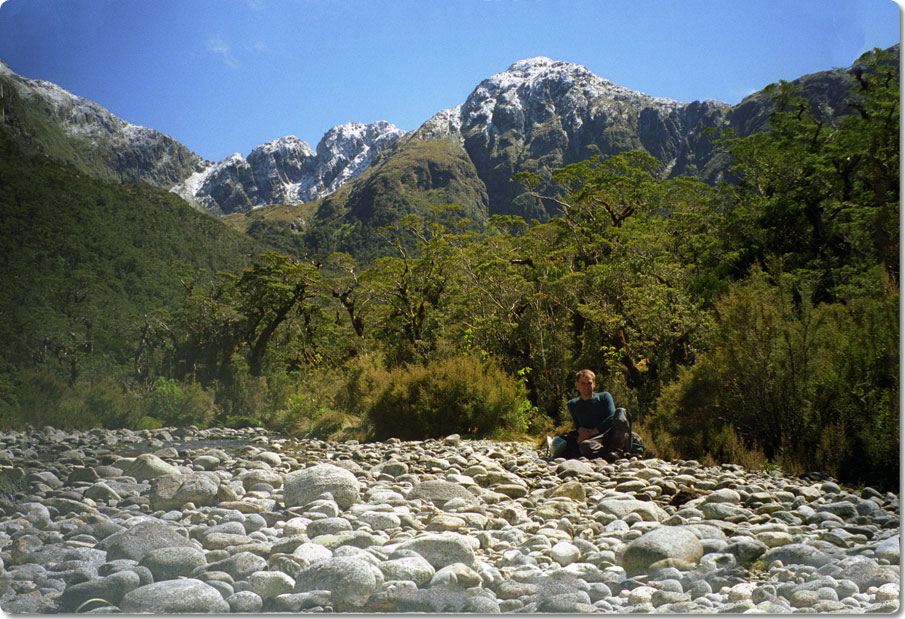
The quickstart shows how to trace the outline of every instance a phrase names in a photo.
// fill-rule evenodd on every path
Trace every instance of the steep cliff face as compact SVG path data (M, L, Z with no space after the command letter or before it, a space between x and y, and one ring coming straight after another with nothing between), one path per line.
M671 167L687 145L687 137L697 116L687 111L688 105L668 99L652 97L617 85L592 73L580 65L540 57L516 62L506 71L481 82L461 108L461 133L465 148L488 187L491 213L511 213L544 219L550 216L541 203L524 194L522 187L511 179L519 171L530 171L545 175L556 168L597 155L605 156L636 149L646 150ZM721 103L696 104L718 114L730 106Z
M169 188L208 163L172 138L152 129L131 124L117 117L98 104L77 96L50 82L20 77L0 61L0 127L9 132L24 148L73 165L79 170L108 181L142 181L158 187Z

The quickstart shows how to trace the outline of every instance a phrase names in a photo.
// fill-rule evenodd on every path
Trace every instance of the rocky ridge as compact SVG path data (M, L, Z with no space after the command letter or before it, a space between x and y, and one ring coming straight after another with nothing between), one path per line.
M208 165L174 187L173 191L191 203L216 213L246 212L258 207L271 204L301 204L329 195L345 183L359 176L380 152L391 146L406 133L384 120L366 125L361 123L348 123L334 127L327 132L314 150L305 142L294 136L287 136L257 147L246 157L236 152L218 163Z
M64 432L49 428L0 436L0 561L0 608L9 613L282 612L608 612L779 613L802 612L895 612L899 607L900 553L898 496L866 488L857 493L828 479L790 477L778 472L746 471L737 466L705 467L696 462L633 458L615 461L545 460L530 444L463 440L453 435L440 441L368 443L286 439L258 428L242 429Z
M329 129L315 149L291 134L254 148L247 157L237 152L217 163L204 160L168 136L121 120L100 106L48 82L20 77L0 62L2 124L38 150L106 180L139 180L170 189L197 207L215 214L245 212L270 204L300 204L328 196L373 168L375 162L397 161L388 170L411 165L411 139L423 142L450 141L456 146L447 158L468 160L463 172L431 179L416 170L393 192L410 210L423 200L436 202L437 194L471 198L463 209L483 214L511 213L544 221L557 213L555 208L530 196L513 179L515 172L530 171L545 175L553 169L597 155L606 156L634 149L644 149L664 163L663 176L695 176L711 184L724 180L729 160L712 146L712 138L726 126L741 136L767 128L771 99L759 92L735 106L715 101L682 103L637 92L599 77L581 65L539 57L518 61L506 70L480 82L461 105L437 113L415 131L405 132L385 121L368 124L348 123ZM841 70L800 78L810 98L832 113L844 113L847 78ZM340 207L367 225L369 215L383 207L350 199ZM365 189L349 193L366 200L374 197ZM396 178L376 183L398 185ZM483 186L477 191L472 187L476 178ZM448 171L448 161L438 161Z
M158 131L127 122L96 103L75 95L50 81L29 79L16 74L5 64L0 61L0 108L2 115L0 126L8 128L29 146L47 155L67 162L88 173L106 180L139 181L167 189L209 163L172 138Z

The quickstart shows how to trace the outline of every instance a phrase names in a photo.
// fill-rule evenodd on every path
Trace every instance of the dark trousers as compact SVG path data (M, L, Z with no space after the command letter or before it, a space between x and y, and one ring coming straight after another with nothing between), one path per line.
M611 451L606 448L603 437L594 437L586 440L579 444L578 441L578 431L574 430L568 433L560 435L566 442L566 448L561 457L569 459L581 457L585 457L589 459L600 458L609 459L615 455Z

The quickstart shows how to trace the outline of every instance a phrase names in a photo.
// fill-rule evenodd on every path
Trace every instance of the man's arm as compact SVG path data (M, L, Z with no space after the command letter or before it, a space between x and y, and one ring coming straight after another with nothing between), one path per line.
M602 418L596 426L595 430L597 434L602 434L609 430L612 425L612 421L615 414L615 406L611 394L608 392L602 392L597 394L601 412Z
M578 433L577 442L580 443L588 439L600 434L597 428L590 428L578 427Z

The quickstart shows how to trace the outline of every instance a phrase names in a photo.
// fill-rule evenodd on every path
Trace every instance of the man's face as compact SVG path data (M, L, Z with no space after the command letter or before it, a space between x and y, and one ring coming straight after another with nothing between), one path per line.
M594 378L583 375L578 378L576 382L576 387L578 390L582 399L588 399L593 395L595 387L595 382Z

